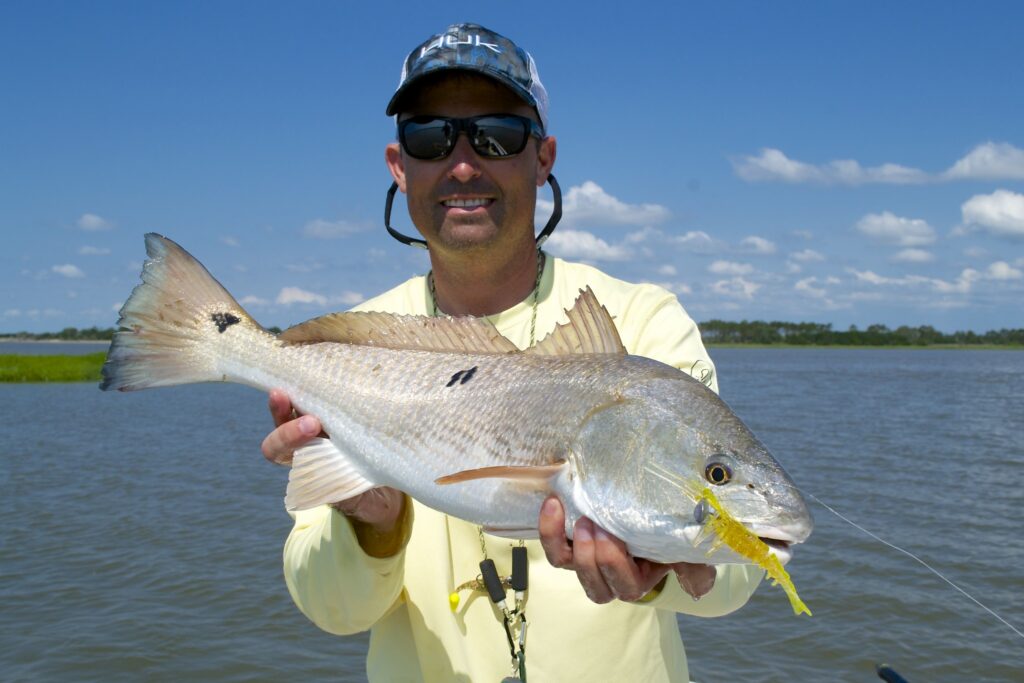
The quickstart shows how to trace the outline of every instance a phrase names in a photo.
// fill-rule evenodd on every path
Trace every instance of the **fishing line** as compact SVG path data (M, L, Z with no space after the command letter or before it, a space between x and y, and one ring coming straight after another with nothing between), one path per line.
M916 555L885 540L849 519L812 494L803 491L803 493L847 523L883 544L904 554L915 560L952 587L990 614L1009 628L1017 635L1024 639L1024 634L1004 618L975 598L926 562Z

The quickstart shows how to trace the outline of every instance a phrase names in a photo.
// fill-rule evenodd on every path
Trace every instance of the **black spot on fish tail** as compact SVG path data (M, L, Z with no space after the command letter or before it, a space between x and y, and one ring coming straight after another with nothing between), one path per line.
M241 322L240 318L228 312L220 312L212 314L211 319L216 324L219 333L223 333L230 326Z
M467 370L460 370L453 374L448 382L445 387L449 388L453 386L457 383L464 384L470 380L476 372L478 366L474 366Z

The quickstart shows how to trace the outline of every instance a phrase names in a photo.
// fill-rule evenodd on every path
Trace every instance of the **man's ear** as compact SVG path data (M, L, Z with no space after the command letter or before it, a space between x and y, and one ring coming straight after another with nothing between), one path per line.
M404 165L404 160L400 148L399 143L395 142L387 145L385 151L385 160L389 170L394 180L398 185L401 192L406 194L406 185Z
M549 136L540 141L537 157L537 186L539 187L545 184L549 175L552 171L557 153L557 143L555 137Z

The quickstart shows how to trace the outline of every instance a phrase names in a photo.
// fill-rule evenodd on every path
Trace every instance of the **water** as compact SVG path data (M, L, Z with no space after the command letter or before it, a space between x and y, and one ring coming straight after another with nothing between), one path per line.
M339 638L319 631L293 607L281 576L280 555L290 523L281 503L287 472L263 461L258 445L270 423L261 394L225 384L185 387L125 395L100 393L93 385L4 385L0 392L5 409L0 420L0 513L0 678L6 681L141 681L364 680L365 636ZM726 399L770 447L802 487L880 535L916 553L1012 622L1024 627L1024 547L1019 540L1024 479L1024 353L991 351L811 350L714 349ZM885 661L912 681L1017 681L1024 670L1024 641L911 559L872 540L813 504L817 529L789 566L795 585L815 616L795 618L781 589L765 585L741 611L720 619L679 618L697 681L872 681L875 663Z
M25 355L83 355L98 352L106 352L111 342L68 342L46 341L0 341L0 355L10 354Z

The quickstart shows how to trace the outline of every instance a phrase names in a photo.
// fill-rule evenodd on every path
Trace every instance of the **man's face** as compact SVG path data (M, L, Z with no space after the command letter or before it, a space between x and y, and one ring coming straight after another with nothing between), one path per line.
M398 142L388 145L386 159L399 188L406 194L411 219L433 250L462 251L469 249L522 248L526 244L533 249L536 188L544 184L554 162L556 141L550 137L538 143L531 137L522 153L510 157L490 159L478 156L463 132L449 156L441 160L427 161L414 159L401 150ZM461 117L498 113L517 114L537 120L535 111L511 91L486 77L469 74L460 74L441 78L422 86L408 96L398 120L421 115Z

